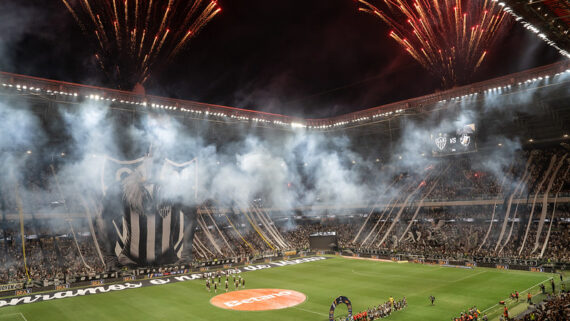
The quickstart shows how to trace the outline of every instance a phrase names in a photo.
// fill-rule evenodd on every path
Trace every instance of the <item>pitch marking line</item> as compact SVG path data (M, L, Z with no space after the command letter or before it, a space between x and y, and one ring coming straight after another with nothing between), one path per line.
M296 306L293 306L292 308L307 312L322 316L324 316L328 317L330 315L322 313L306 309L301 308ZM307 294L306 297L305 303L309 301L309 297Z
M480 272L466 276L456 280L453 281L456 282L462 281L467 279L481 274L484 273L489 272L487 271L480 271Z
M296 309L307 312L312 313L317 315L322 316L328 317L328 314L321 313L310 310L297 307L292 307L295 309Z
M28 321L24 315L20 312L16 312L18 313L13 313L0 315L0 319L4 319L4 317L19 315L24 321Z

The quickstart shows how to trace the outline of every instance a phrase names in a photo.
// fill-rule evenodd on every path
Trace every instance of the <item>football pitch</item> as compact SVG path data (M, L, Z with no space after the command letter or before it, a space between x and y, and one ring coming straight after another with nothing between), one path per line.
M267 288L295 290L306 295L306 301L296 306L272 311L240 311L221 309L210 304L210 300L215 294L206 290L205 280L196 280L93 295L0 308L0 321L101 320L283 320L328 320L328 311L334 299L342 294L352 300L353 314L384 302L391 296L397 299L407 296L408 308L393 312L386 320L449 320L475 304L479 310L488 312L490 319L495 319L501 310L497 305L498 301L506 299L513 290L538 292L538 284L551 278L552 274L484 268L467 269L419 264L382 262L335 257L331 259L241 273L246 282L246 289ZM335 316L346 315L347 309L343 304L337 308ZM431 294L436 297L435 305L431 305L428 298ZM521 302L526 300L526 292L521 294ZM522 303L517 308L522 311L526 306ZM218 294L226 292L218 288Z

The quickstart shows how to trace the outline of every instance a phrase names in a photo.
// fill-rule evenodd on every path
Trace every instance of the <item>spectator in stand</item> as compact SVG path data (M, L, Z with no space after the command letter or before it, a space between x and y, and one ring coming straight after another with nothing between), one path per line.
M563 321L570 320L570 294L565 293L561 293L560 295L553 297L545 302L544 304L539 305L537 309L525 315L521 320L526 321Z

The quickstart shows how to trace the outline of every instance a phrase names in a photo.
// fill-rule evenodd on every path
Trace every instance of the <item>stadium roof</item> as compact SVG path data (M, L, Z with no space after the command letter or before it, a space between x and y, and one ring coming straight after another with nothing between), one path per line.
M567 0L505 0L503 4L506 4L505 10L513 15L517 21L523 23L527 29L534 31L540 37L548 43L557 48L564 55L570 58L569 54L570 50L570 2Z
M255 126L290 128L304 128L324 131L361 126L382 121L408 111L422 112L446 107L468 99L472 101L479 95L490 93L504 95L533 90L539 85L547 86L570 83L570 77L561 77L565 75L570 76L570 60L556 63L440 92L334 117L317 119L306 119L271 113L169 98L161 97L111 89L52 80L3 72L0 72L0 93L14 93L64 102L77 103L85 101L97 101L106 102L113 108L128 108L143 112L153 111L180 114L190 118L214 120L230 120L250 123Z

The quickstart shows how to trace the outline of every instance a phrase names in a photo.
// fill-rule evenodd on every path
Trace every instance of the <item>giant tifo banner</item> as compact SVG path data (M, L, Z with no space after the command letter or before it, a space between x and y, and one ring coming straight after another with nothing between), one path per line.
M147 286L159 285L182 282L204 278L207 273L192 274L164 277L153 279L144 279L136 281L122 282L114 284L78 289L70 289L66 291L61 291L44 294L28 295L4 300L0 300L0 307L17 305L45 301L95 294L139 288ZM317 256L297 259L285 261L286 260L272 262L265 264L259 264L251 265L240 268L233 268L222 270L223 272L230 271L237 273L266 269L291 265L295 265L310 262L318 261L328 259L324 257Z
M180 259L184 251L191 253L193 234L187 232L184 240L185 230L195 230L196 218L195 210L190 204L197 199L197 160L195 159L182 163L177 163L166 158L157 163L156 157L146 156L134 160L122 161L106 156L100 170L102 199L97 207L95 202L85 200L84 204L91 204L91 208L87 210L96 214L103 223L98 225L101 235L115 235L112 239L102 238L98 240L101 258L106 257L123 255L142 266L171 264ZM172 186L178 186L177 192L173 192Z

